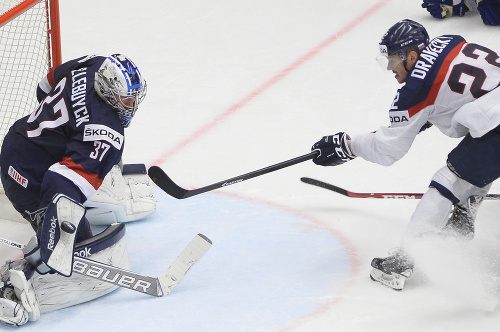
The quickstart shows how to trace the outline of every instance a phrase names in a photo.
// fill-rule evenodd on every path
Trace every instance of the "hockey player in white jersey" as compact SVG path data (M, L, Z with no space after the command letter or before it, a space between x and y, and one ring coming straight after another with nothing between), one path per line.
M413 272L414 263L406 248L414 241L428 234L443 234L446 230L470 239L474 233L474 219L479 205L491 186L492 181L500 177L500 68L499 54L484 46L468 42L459 35L443 35L429 41L428 33L422 25L410 20L402 20L394 25L384 34L380 43L380 58L385 61L386 69L393 72L397 81L404 85L397 92L389 111L390 127L381 127L376 131L351 137L343 132L324 137L312 146L312 150L320 150L320 155L313 160L316 165L329 166L342 164L358 156L368 161L388 166L402 158L409 150L416 136L432 124L449 137L464 137L458 145L449 153L446 165L435 173L428 189L417 206L404 233L400 248L386 258L376 258L372 260L371 279L401 291L406 280Z

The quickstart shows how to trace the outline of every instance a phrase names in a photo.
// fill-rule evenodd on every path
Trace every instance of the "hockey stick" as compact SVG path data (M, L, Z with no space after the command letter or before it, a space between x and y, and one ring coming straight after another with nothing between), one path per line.
M118 286L149 295L160 297L169 294L179 283L188 272L203 256L210 248L212 244L211 240L202 234L197 234L179 255L168 269L157 278L142 275L113 266L75 255L73 267L73 272ZM0 243L14 247L21 250L25 246L7 239L0 238Z
M362 193L352 192L334 185L310 178L306 177L302 177L301 180L302 182L327 189L349 197L356 198L371 198L394 199L421 199L424 193ZM496 200L500 199L500 194L487 194L485 197L486 200Z
M300 163L315 158L319 152L317 149L307 154L258 170L235 177L212 184L201 188L190 190L182 188L172 181L162 169L156 165L149 168L148 173L149 176L155 184L168 194L178 199L183 199L209 191L227 186L269 173L274 171Z

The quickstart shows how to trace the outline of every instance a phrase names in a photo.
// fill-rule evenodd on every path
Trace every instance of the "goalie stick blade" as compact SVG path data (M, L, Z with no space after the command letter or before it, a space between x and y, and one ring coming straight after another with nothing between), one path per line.
M154 183L164 191L170 195L178 199L182 199L188 197L188 190L182 188L173 182L168 176L160 167L156 166L151 166L148 171L149 176Z
M174 261L170 267L162 274L158 278L163 295L168 295L179 283L190 270L204 255L212 246L211 240L202 234L198 234L193 239Z
M169 294L180 282L189 271L203 256L210 248L212 244L211 240L202 234L198 234L194 238L175 260L169 268L162 274L158 278L146 276L86 258L77 256L74 257L73 272L108 283L145 294L160 297ZM25 245L6 239L0 238L0 243L22 250Z
M73 267L73 272L121 287L136 291L141 293L153 296L161 296L163 295L160 287L158 278L141 275L133 272L82 257L75 256Z

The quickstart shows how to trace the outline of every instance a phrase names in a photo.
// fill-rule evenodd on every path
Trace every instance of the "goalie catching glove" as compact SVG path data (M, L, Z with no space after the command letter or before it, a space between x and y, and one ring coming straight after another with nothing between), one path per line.
M143 219L156 211L156 199L154 195L154 190L147 173L145 165L141 164L126 164L122 165L115 165L111 171L107 174L101 186L97 192L83 204L87 209L86 216L90 223L96 225L110 225L116 222L128 222Z
M325 136L319 141L314 144L311 149L312 151L317 150L321 153L313 159L313 162L318 165L325 166L334 166L342 164L355 158L355 155L351 151L348 142L350 138L345 132L340 132L333 135Z

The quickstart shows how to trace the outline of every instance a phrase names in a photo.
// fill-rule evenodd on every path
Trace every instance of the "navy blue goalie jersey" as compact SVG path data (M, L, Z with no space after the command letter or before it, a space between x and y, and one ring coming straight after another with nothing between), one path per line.
M82 202L94 194L111 168L121 160L124 143L124 131L117 112L99 96L94 88L95 74L106 58L101 56L88 56L69 61L59 66L49 73L39 84L37 94L40 104L30 115L16 121L5 138L2 150L2 167L9 167L9 175L25 188L40 191L42 195L46 194L65 193L77 200ZM3 154L10 149L7 157ZM18 153L21 148L24 153Z

